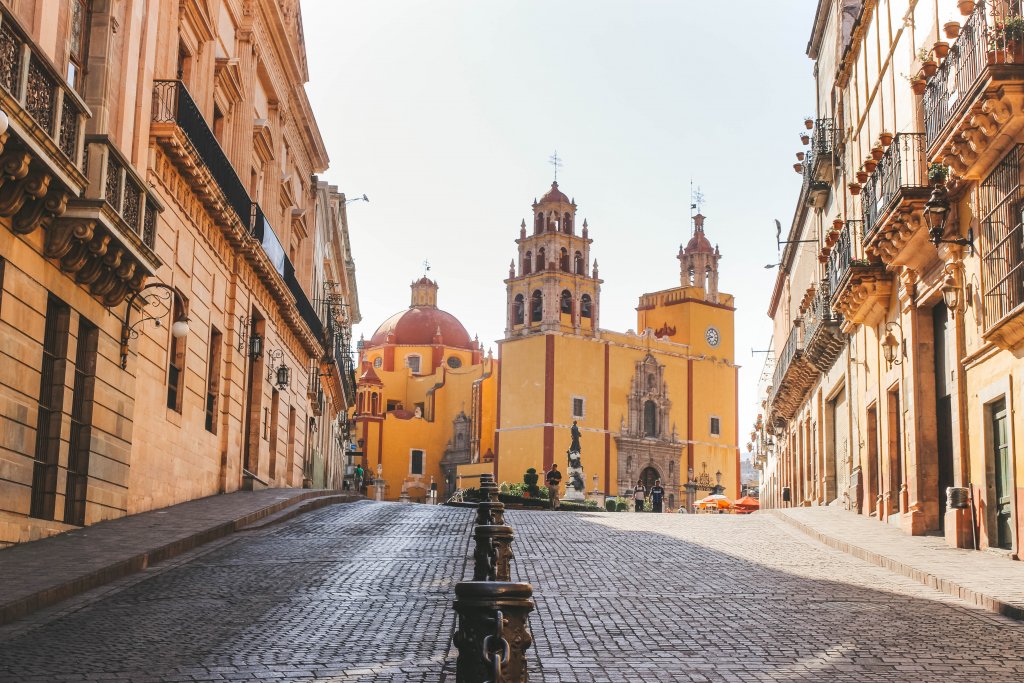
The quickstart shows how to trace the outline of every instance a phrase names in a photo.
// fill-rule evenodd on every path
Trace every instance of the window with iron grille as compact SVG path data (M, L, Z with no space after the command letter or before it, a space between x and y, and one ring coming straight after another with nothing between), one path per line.
M585 403L584 398L580 397L572 397L572 412L573 418L583 418L584 416Z
M212 328L210 341L207 373L208 371L205 413L205 428L209 433L217 434L217 424L216 415L219 391L222 335L216 328Z
M1018 145L1012 149L979 187L979 207L981 234L982 268L986 329L990 329L1005 317L1019 308L1024 301L1024 244L1022 240L1021 165L1022 146Z
M713 436L720 436L720 417L710 417L710 434Z
M70 308L63 302L50 295L47 305L40 373L37 428L30 509L30 516L50 520L54 519L59 458L62 411L65 386L64 381L69 328Z
M411 451L411 460L410 473L414 475L422 475L424 471L424 451L422 450L415 449Z
M82 526L85 522L85 511L91 449L91 434L97 358L98 328L84 318L80 318L70 425L70 437L64 519L64 523Z

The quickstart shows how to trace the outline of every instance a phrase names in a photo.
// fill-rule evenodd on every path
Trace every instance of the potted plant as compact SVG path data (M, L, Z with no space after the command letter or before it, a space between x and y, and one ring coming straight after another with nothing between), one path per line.
M796 157L799 161L803 161L805 157L805 153L802 151L800 151L796 153Z
M871 153L872 157L877 161L881 159L884 155L885 151L880 143L876 143L876 144L872 146Z
M990 31L989 40L989 63L1003 63L1007 61L1014 63L1024 63L1024 17L1018 15L1009 17L997 22ZM1006 55L1010 55L1010 60L1006 59ZM992 58L995 51L995 59Z
M932 54L937 58L941 60L945 58L948 54L949 50L949 43L942 41L937 41L933 46L932 50Z
M855 196L860 194L862 187L860 183L854 182L848 183L848 188L851 194Z
M817 257L820 264L827 264L829 259L829 257L820 253L819 253Z
M539 488L537 485L539 480L539 476L535 468L530 467L524 474L523 479L525 489L523 493L524 497L531 497L535 498L539 497Z
M927 88L927 80L918 74L908 78L913 92L917 95L923 95Z
M804 118L804 124L806 129L809 130L813 129L814 125L814 119L809 116Z
M792 165L796 173L802 173L803 171L803 164L801 163L796 163Z
M874 172L877 167L877 161L872 155L864 159L863 166L864 170L868 172L869 174Z
M931 184L935 185L944 184L948 178L948 167L940 163L936 162L930 164L928 170L928 179Z
M883 130L879 135L879 140L880 144L884 147L888 147L891 143L894 137L892 133Z
M947 39L954 40L959 36L961 28L960 22L951 21L944 24L943 29L945 35Z
M869 175L868 171L864 170L862 166L861 170L858 170L856 173L857 182L862 184L866 183Z
M822 247L819 253L819 256L827 259L830 253L831 249L828 247Z
M975 5L975 0L958 0L957 6L962 16L969 16L973 12Z
M832 225L833 231L838 233L842 228L844 224L843 218L838 214L833 220Z
M806 133L801 133L800 137L802 144L807 145L810 143L810 136Z

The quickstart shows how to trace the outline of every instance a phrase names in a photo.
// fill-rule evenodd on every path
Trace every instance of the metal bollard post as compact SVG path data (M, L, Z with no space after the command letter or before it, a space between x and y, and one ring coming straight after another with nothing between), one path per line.
M485 501L478 504L477 509L477 517L476 524L481 525L504 525L504 504L500 502Z
M514 556L511 547L514 534L511 526L501 525L477 525L474 530L474 537L476 542L474 554L474 581L510 581L510 563Z
M455 586L456 598L454 605L458 618L458 628L453 641L458 649L456 672L456 683L500 683L528 681L526 650L532 645L533 639L527 623L528 615L533 609L532 586L527 583L495 582L460 582Z

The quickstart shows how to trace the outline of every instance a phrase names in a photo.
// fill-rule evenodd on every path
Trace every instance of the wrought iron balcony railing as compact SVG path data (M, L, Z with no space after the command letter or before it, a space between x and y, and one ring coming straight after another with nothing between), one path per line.
M831 309L831 294L828 281L824 280L818 283L819 287L804 318L805 353L809 361L822 372L828 372L841 352L847 337L839 331L843 317Z
M879 224L879 219L889 212L899 201L902 196L908 194L927 197L928 185L927 162L924 135L920 133L901 133L896 135L880 161L874 173L869 177L862 194L862 203L864 218L864 241L870 240Z
M184 133L212 175L233 211L243 225L250 226L251 214L251 203L249 195L195 102L182 82L177 80L154 80L152 120L157 123L175 123Z
M802 353L804 346L804 336L802 326L799 321L793 325L786 343L778 357L773 377L773 394L777 396L783 385L783 381L792 363Z
M828 289L831 295L835 295L838 290L841 281L849 269L852 259L852 241L860 237L862 221L848 220L830 254L826 268Z
M324 340L324 334L323 325L316 310L309 300L305 292L296 278L293 263L285 256L284 265L284 281L295 300L296 306L302 319L313 333L317 340L322 344Z
M822 118L815 121L812 137L810 151L814 156L816 170L822 171L822 165L833 162L836 151L836 144L834 122L833 118ZM818 177L822 180L830 181L832 177ZM831 176L831 166L829 166L827 175Z
M111 142L107 136L89 135L86 140L87 169L91 172L90 182L84 193L84 200L99 200L105 204L108 215L116 217L111 223L117 223L122 233L126 230L137 237L151 251L155 249L157 215L163 209L159 201L121 153Z

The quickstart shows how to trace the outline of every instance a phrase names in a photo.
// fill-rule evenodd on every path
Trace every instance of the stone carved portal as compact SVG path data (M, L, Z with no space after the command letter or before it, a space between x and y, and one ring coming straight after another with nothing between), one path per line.
M646 487L653 485L653 477L660 478L666 491L666 504L670 510L681 497L679 469L682 455L682 444L678 439L674 425L669 424L671 402L664 376L664 367L649 353L643 360L637 361L630 393L627 399L628 410L622 421L620 434L615 437L618 455L617 470L618 489L621 496L634 487L638 479L643 479Z

